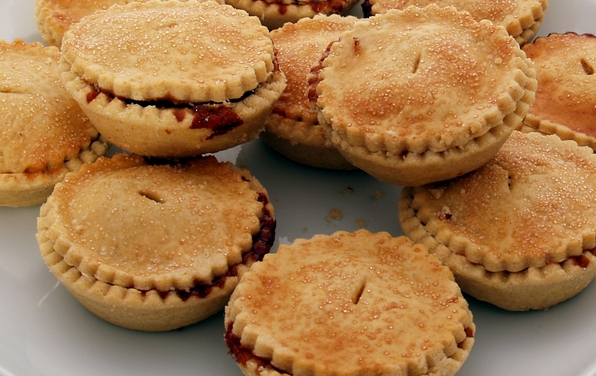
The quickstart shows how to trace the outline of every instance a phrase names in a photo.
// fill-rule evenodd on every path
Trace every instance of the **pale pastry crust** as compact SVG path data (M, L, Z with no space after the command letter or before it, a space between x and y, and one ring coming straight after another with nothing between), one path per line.
M404 9L409 6L423 7L432 4L440 6L453 6L460 10L466 11L470 12L475 19L479 21L485 19L504 27L510 35L514 37L519 44L523 45L533 40L541 25L549 5L547 0L497 0L499 1L472 0L366 0L363 6L366 15L373 15L383 13L390 9Z
M31 206L43 203L57 182L61 181L68 172L77 170L83 162L91 162L107 152L109 145L99 134L60 82L58 66L60 54L56 47L45 47L39 43L29 44L19 39L11 43L0 40L0 113L4 119L0 139L0 206Z
M596 36L589 34L580 34L570 32L563 34L552 33L547 36L538 38L531 44L524 46L524 51L534 62L537 74L538 84L536 99L524 121L525 126L533 130L537 130L545 134L556 134L563 139L574 140L580 145L589 146L596 151L596 77L594 73L596 69Z
M251 15L258 17L262 21L260 22L271 30L282 27L285 23L294 23L305 18L312 18L318 14L325 15L336 15L348 16L350 11L358 2L358 0L302 0L298 1L286 0L225 0L226 3L231 5L236 8L245 10Z
M134 0L35 0L34 11L35 20L39 31L42 38L46 44L60 47L65 31L69 29L72 25L78 22L85 16L89 15L98 10L104 10L115 4L123 5Z
M513 130L519 128L534 98L536 83L534 68L513 38L503 29L486 20L477 22L466 12L430 5L424 8L409 7L404 10L392 10L358 23L331 46L311 72L311 102L318 111L319 121L331 141L350 162L381 180L406 186L423 184L452 178L484 165L501 146Z
M100 158L95 163L84 165L57 186L40 211L37 238L44 261L64 286L90 311L109 322L128 328L147 331L164 331L186 326L203 319L222 309L242 274L269 250L274 239L275 222L273 208L262 185L246 171L229 163L219 162L213 156L180 162L149 164L141 156L116 154L112 159Z
M313 64L317 62L323 52L331 42L337 39L341 33L350 29L358 19L352 16L344 17L337 15L317 15L312 18L304 18L295 23L287 23L282 27L271 31L271 37L277 49L277 55L280 68L285 74L287 81L286 88L275 105L265 125L265 130L260 136L271 147L283 155L296 162L315 167L346 170L355 169L353 165L347 161L327 139L322 128L318 123L317 115L308 102L308 86L307 77Z
M242 278L225 309L226 344L245 375L307 375L320 376L343 375L454 375L465 361L473 345L475 329L472 314L450 271L422 245L413 243L406 237L393 237L385 232L372 234L364 229L351 233L340 231L330 235L316 235L310 239L298 239L289 245L280 245L277 252L265 256L262 262L254 265Z
M207 0L171 1L150 0L143 2L135 2L122 6L115 5L104 11L97 11L69 29L64 38L62 48L62 78L67 89L104 136L122 149L142 155L162 157L186 157L223 150L256 138L262 129L265 120L285 86L285 77L276 64L274 48L267 28L261 25L258 19L230 6Z
M498 153L484 166L460 178L419 187L404 188L399 203L399 217L404 233L414 241L424 244L452 270L463 291L479 299L509 310L544 309L570 298L585 288L596 275L596 215L596 156L589 147L579 147L574 141L563 141L555 135L543 135L537 132L525 133L515 131Z

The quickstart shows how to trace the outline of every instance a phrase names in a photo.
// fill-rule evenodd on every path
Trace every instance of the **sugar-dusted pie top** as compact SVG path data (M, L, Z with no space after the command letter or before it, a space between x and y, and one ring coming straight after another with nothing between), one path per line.
M78 22L85 16L89 15L98 10L104 10L115 4L125 4L134 0L36 0L35 6L36 20L40 29L42 36L47 43L53 45L60 47L62 38L65 31L69 29L72 25Z
M445 7L454 5L457 9L469 12L476 20L488 20L506 28L509 33L514 36L520 35L524 29L532 27L537 21L540 22L544 16L544 12L548 7L548 0L493 0L489 1L483 0L371 0L373 14L383 12L389 9L403 9L409 6L423 7L432 4Z
M596 139L596 74L596 36L589 34L580 35L570 32L563 34L557 34L553 33L546 37L537 38L534 43L524 46L524 51L535 64L538 82L538 88L535 101L530 110L529 115L540 121L551 122Z
M310 106L307 95L308 87L307 76L312 66L320 59L321 55L332 41L336 40L340 34L352 27L357 18L350 16L344 17L337 15L318 15L312 18L304 18L295 23L286 23L280 28L271 31L271 37L278 51L277 57L280 68L285 74L287 81L287 85L285 90L275 106L273 112L287 118L311 124L318 124L317 116Z
M267 28L261 25L258 18L250 16L244 11L210 0L169 1L152 0L144 2L135 2L122 6L115 5L105 11L99 11L83 19L65 34L62 47L62 52L65 68L80 76L84 81L116 96L138 101L165 100L172 102L220 102L239 98L267 80L274 69L274 57L273 46Z
M280 245L277 252L265 256L263 262L255 264L243 277L232 296L226 311L226 321L233 324L232 333L241 339L242 346L251 349L254 356L269 360L274 369L296 375L357 375L430 374L430 367L440 368L439 362L459 351L457 346L473 334L472 316L451 272L421 245L415 245L406 237L393 237L387 233L372 234L364 229L351 233L340 231L330 235L316 235L310 239L297 239L292 245ZM453 370L440 369L445 375L454 374ZM459 369L466 356L457 359Z
M54 219L48 231L58 231L62 234L55 248L69 265L75 266L83 275L88 274L103 282L142 290L155 289L162 291L189 289L197 283L210 284L213 277L225 275L230 267L241 263L243 254L252 249L253 241L252 236L260 231L260 218L263 214L263 204L258 198L266 191L247 172L229 163L218 162L214 157L207 157L176 165L163 164L149 165L141 157L118 154L111 159L101 158L93 164L85 165L79 171L68 176L63 183L58 184L48 200L49 214Z
M555 135L546 136L536 132L528 133L514 132L496 155L488 164L465 176L445 183L412 188L412 207L421 223L425 224L427 231L454 253L464 255L470 262L482 265L489 271L495 272L504 270L515 272L531 267L541 267L553 262L561 262L595 247L596 222L596 157L590 148L580 147L573 141L562 141Z
M518 100L525 95L525 87L535 73L515 40L503 29L485 20L477 22L467 12L458 12L454 7L444 8L430 5L424 8L409 7L404 10L392 10L358 23L337 42L332 45L319 73L319 82L316 88L317 104L324 119L352 145L367 147L371 152L386 151L397 156L406 152L423 153L427 151L441 152L454 147L460 147L494 127L503 123L504 116L514 111Z
M89 146L91 140L97 137L97 132L77 104L64 88L60 80L58 66L60 51L55 47L45 47L39 43L28 44L20 39L10 43L0 40L0 113L3 117L0 135L0 174L32 173L49 173L58 172L62 173L65 161L78 158L81 151Z

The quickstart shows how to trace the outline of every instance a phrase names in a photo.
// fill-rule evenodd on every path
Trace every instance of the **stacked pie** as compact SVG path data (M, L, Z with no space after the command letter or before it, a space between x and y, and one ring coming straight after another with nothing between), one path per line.
M282 27L271 32L271 37L277 49L278 62L287 79L287 85L266 123L264 131L260 136L272 148L293 161L314 167L345 170L354 168L327 139L317 119L317 114L310 106L308 99L308 86L307 77L312 65L318 61L328 45L346 31L350 29L357 20L355 17L342 17L338 15L318 15L313 18L305 18L295 23L287 23Z
M455 8L430 5L424 8L409 7L404 10L393 9L357 23L328 48L309 75L309 99L318 113L318 119L330 141L348 161L382 181L407 186L415 186L456 177L482 166L498 151L513 130L521 128L523 120L533 102L537 84L532 63L507 31L487 20L477 21L467 12L459 11Z
M211 0L168 1L150 0L120 6L116 5L83 18L64 34L61 51L62 79L66 88L101 133L114 144L126 151L151 157L190 157L223 150L246 142L257 137L262 130L274 104L284 90L286 81L276 62L274 47L267 28L244 11Z
M244 272L268 253L274 240L275 222L273 209L266 191L250 173L229 163L219 162L212 156L175 163L151 162L140 156L117 154L111 158L101 158L92 164L85 164L57 186L40 211L37 238L44 261L55 276L86 308L102 319L125 328L147 331L167 331L195 323L221 310Z
M422 245L413 243L406 237L393 237L387 233L370 233L364 229L352 233L341 231L328 235L316 235L310 239L298 239L289 245L280 245L277 252L269 254L246 273L232 295L225 311L226 343L232 355L245 375L313 375L320 376L343 375L454 375L465 361L474 343L475 327L468 305L450 271Z
M500 150L489 163L469 174L447 182L404 188L399 204L399 217L404 233L414 241L424 244L450 268L463 291L480 300L488 302L504 309L517 311L548 308L574 296L583 290L596 276L596 158L591 148L578 146L575 141L564 141L555 135L544 135L538 132L514 132Z

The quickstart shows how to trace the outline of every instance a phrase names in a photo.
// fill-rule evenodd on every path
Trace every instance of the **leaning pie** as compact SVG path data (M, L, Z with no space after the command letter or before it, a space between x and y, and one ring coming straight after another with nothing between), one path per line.
M260 136L268 145L283 155L296 162L315 167L334 169L355 169L353 165L347 161L327 139L322 128L318 123L317 114L310 107L307 94L308 89L307 76L312 65L316 63L330 42L338 38L340 34L352 27L357 18L349 16L343 17L336 15L318 15L313 18L306 18L294 23L287 23L282 27L271 32L271 37L277 49L279 64L287 79L287 85L279 100L275 104L272 112L265 125L265 129Z
M419 187L404 188L399 204L399 216L404 233L415 241L424 244L450 268L463 291L479 299L508 310L544 309L572 297L584 289L596 275L596 157L590 148L578 146L574 141L563 141L555 135L543 135L538 132L514 132L502 148L488 164L458 179Z
M252 376L295 375L330 376L343 375L454 375L466 360L474 342L475 326L468 305L450 271L422 245L412 243L406 236L394 237L385 232L371 233L364 229L352 233L340 231L330 235L316 235L310 239L296 239L292 245L280 245L277 252L268 255L244 274L225 309L226 344L244 374Z
M423 7L431 4L435 4L439 6L455 6L457 9L470 12L476 20L486 19L498 25L505 27L509 34L513 36L521 46L533 40L539 29L544 18L545 12L549 5L547 0L500 0L496 1L476 0L365 0L363 4L363 12L365 16L369 16L385 12L389 9L403 9L409 6L414 6Z
M317 65L311 70L309 96L327 136L349 162L383 181L404 185L420 185L461 175L483 165L496 153L513 130L519 128L533 100L536 87L535 71L518 44L504 29L486 20L475 21L469 13L458 11L453 7L443 8L429 4L426 8L409 7L404 10L391 10L357 23L328 48Z
M578 144L590 146L596 151L596 74L596 36L589 34L580 34L569 32L564 34L553 33L547 36L538 38L531 44L524 46L524 50L528 56L535 64L538 87L536 94L536 99L524 121L525 125L532 129L547 134L556 134L563 139L574 139Z
M224 307L240 276L256 261L269 251L274 240L275 223L273 209L265 189L248 172L229 163L219 162L212 156L176 163L150 163L138 155L117 154L112 159L100 158L93 164L85 164L57 186L40 211L37 238L44 261L60 281L83 305L97 316L122 327L147 331L163 331L182 327L206 318Z
M35 0L35 6L34 10L35 20L41 36L44 41L49 45L60 47L64 33L74 24L80 21L80 19L96 11L106 9L115 4L125 4L134 0Z
M115 5L104 11L98 11L84 18L66 32L62 45L62 78L67 89L96 126L105 137L124 150L146 156L167 157L187 157L227 149L257 137L273 105L285 87L285 77L278 67L268 29L260 24L259 20L243 11L211 0L167 1L151 0L144 2L134 2L121 6Z
M106 153L109 145L100 136L89 120L64 88L60 80L58 65L60 54L56 47L45 47L38 43L28 44L21 40L17 40L12 43L0 41L0 115L3 119L0 135L0 206L28 206L40 204L45 201L56 183L62 180L68 172L78 169L83 162L93 162L97 157Z

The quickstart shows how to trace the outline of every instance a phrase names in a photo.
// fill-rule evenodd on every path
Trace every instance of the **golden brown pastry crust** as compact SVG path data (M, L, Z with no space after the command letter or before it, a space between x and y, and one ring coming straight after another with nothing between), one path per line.
M259 18L263 24L271 30L281 27L286 23L294 23L305 18L311 18L318 14L327 15L331 15L335 14L347 16L349 12L358 2L357 0L303 0L299 1L283 0L226 0L226 3L231 5L236 8L245 10L250 14Z
M356 168L348 162L326 138L323 129L318 123L317 114L311 108L307 97L308 87L307 76L312 66L320 57L331 41L336 40L340 34L351 28L358 19L352 16L344 17L337 15L317 15L313 18L304 18L295 23L287 23L282 27L271 31L271 37L276 47L279 65L287 80L287 86L275 106L265 125L265 130L260 136L270 146L283 155L299 163L321 168L349 170Z
M171 1L150 0L112 7L105 11L99 11L85 18L66 32L62 47L63 80L67 89L104 136L123 149L142 155L162 157L185 157L223 150L255 138L263 128L263 123L285 86L285 77L276 64L274 48L267 29L261 25L258 19L230 6L207 0Z
M17 40L12 43L0 41L0 113L4 119L0 139L0 206L29 206L41 204L51 192L55 184L63 179L67 172L76 170L84 162L93 162L97 157L106 154L109 145L99 134L62 85L59 78L58 62L60 57L59 50L55 47L45 47L38 43L29 44L21 40Z
M351 233L340 231L330 235L316 235L310 239L298 239L289 245L281 245L276 253L269 254L244 275L226 307L226 343L245 375L292 375L305 374L317 376L346 375L454 375L465 361L473 344L475 327L468 306L449 270L445 267L421 245L412 243L407 237L393 237L387 233L372 234L364 229Z
M389 9L404 9L409 6L423 7L432 4L440 6L453 6L460 10L466 11L470 12L475 19L479 21L485 19L504 27L516 40L521 45L529 42L533 40L541 25L545 15L545 12L549 5L547 0L500 0L496 1L474 0L366 0L363 9L366 15L373 15L386 12Z
M404 233L415 241L424 244L453 271L464 292L508 310L544 309L576 295L596 276L596 217L593 213L596 206L596 157L588 147L579 147L574 141L562 141L555 135L546 136L537 132L525 133L515 131L501 149L489 163L465 176L451 181L404 189L399 204L399 217Z
M212 156L178 163L148 164L141 156L118 154L110 159L100 158L93 164L86 164L57 186L40 211L37 237L42 255L49 268L70 292L90 311L109 322L128 328L149 331L170 330L197 322L222 309L241 275L256 261L268 252L274 239L275 222L273 208L263 187L248 172L229 163L220 163Z
M490 159L514 129L521 127L521 122L534 98L536 87L535 70L519 46L505 30L485 20L477 22L468 13L430 5L424 8L410 7L404 10L392 10L358 23L337 42L332 44L319 65L314 67L311 74L311 101L317 108L320 122L330 140L350 162L381 180L402 185L419 185L455 177L479 167Z
M51 45L60 47L64 33L74 24L78 22L85 16L89 15L98 10L104 10L115 4L123 5L133 0L35 0L34 14L36 23L41 36L47 45Z
M531 44L524 46L525 53L534 61L538 80L538 89L536 93L536 99L524 121L525 125L531 129L547 134L556 134L563 139L569 139L596 150L596 77L593 73L596 69L596 36L589 34L580 35L572 32L562 34L551 33L547 36L538 38Z

